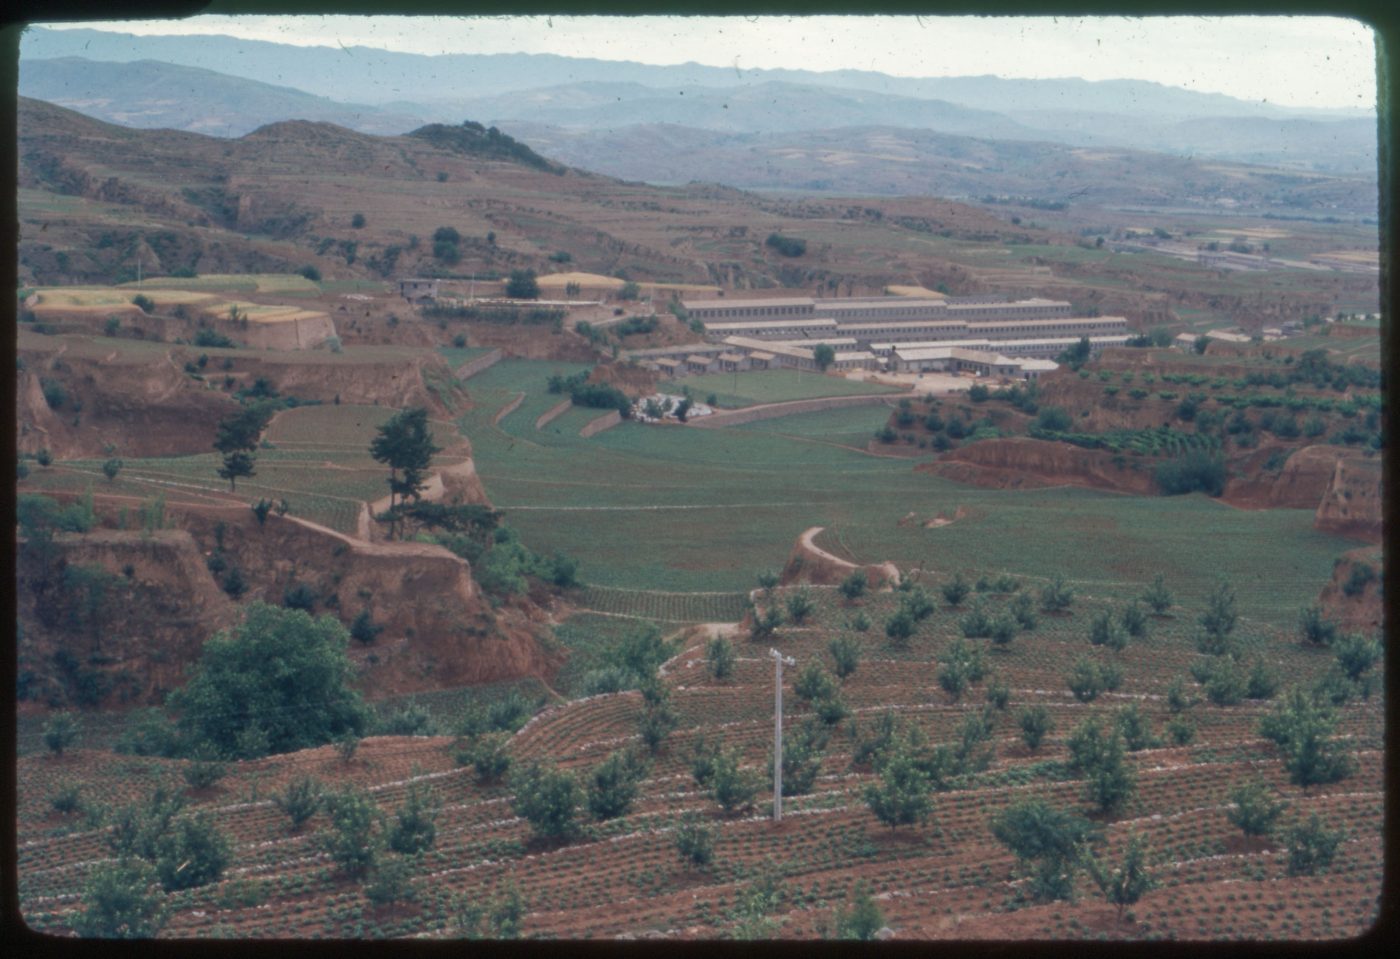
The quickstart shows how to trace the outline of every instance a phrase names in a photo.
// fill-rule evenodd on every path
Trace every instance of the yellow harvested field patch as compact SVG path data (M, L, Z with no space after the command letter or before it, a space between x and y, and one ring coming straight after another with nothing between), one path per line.
M583 272L570 272L538 276L537 281L541 287L562 287L570 283L576 283L580 285L601 286L620 288L626 281L613 277Z
M904 296L924 298L945 298L945 294L921 286L899 285L892 285L885 288L886 293L895 296Z
M69 288L48 288L35 291L38 298L35 307L36 312L42 312L46 309L57 311L99 311L132 306L133 297L139 292L147 297L159 307L202 302L214 299L210 294L176 290L145 290L135 291L131 289L107 287L73 287Z
M1373 264L1379 261L1379 251L1353 250L1344 250L1315 254L1315 258L1327 258L1359 263Z

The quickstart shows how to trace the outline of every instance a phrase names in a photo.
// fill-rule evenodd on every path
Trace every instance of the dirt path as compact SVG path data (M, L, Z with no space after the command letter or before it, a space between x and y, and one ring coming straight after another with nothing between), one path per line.
M719 428L727 425L747 423L805 412L810 412L850 406L887 404L917 395L912 392L902 393L859 394L844 396L812 398L754 405L736 410L720 412L687 421L686 425L697 428Z

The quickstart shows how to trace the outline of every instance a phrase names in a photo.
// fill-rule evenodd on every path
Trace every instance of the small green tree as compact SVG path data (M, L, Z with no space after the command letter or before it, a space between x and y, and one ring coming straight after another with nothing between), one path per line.
M1121 626L1128 636L1135 638L1142 638L1146 636L1148 624L1146 615L1135 600L1121 610L1119 620Z
M578 784L574 777L548 763L534 762L517 770L510 779L512 794L511 805L517 814L528 821L537 837L550 840L570 838L576 830L576 819L581 797Z
M863 882L858 882L851 894L848 907L838 909L835 916L835 934L838 939L849 940L869 941L874 939L876 934L885 924L884 918L869 890L868 885Z
M1233 632L1238 618L1235 607L1236 599L1234 588L1226 581L1220 580L1208 596L1206 609L1200 618L1200 624L1210 636L1225 637Z
M1288 857L1287 872L1289 876L1312 875L1325 870L1330 866L1345 835L1343 830L1329 830L1315 811L1305 823L1299 823L1290 830L1288 837Z
M1330 646L1337 636L1337 625L1324 617L1320 606L1315 604L1301 609L1299 617L1299 634L1304 644L1315 646Z
M821 724L809 720L795 729L785 730L783 735L782 766L782 793L783 797L805 795L811 791L819 774L829 734ZM768 774L770 781L773 776L774 757L770 752L768 766Z
M52 715L42 728L42 733L45 744L52 755L60 756L78 741L81 731L81 726L78 720L72 713L62 712Z
M856 569L840 583L839 590L848 603L853 603L865 595L868 590L868 577L863 569Z
M704 868L713 860L715 834L714 829L701 822L698 818L692 816L686 818L673 832L673 845L682 860L692 867Z
M908 740L895 743L883 753L878 767L879 781L866 787L863 793L866 803L878 820L893 829L926 821L932 810L929 780L912 755Z
M733 645L728 638L721 636L716 636L708 644L706 650L706 662L708 671L715 680L725 680L732 676L736 660L736 655Z
M1024 631L1034 630L1038 624L1038 620L1034 610L1033 600L1028 593L1017 593L1009 602L1007 608L1008 613L1013 617L1019 627Z
M826 343L818 343L813 350L813 358L819 370L824 371L835 361L836 355L834 347Z
M1140 834L1131 834L1128 839L1121 863L1111 871L1092 858L1088 860L1092 877L1108 901L1117 907L1117 918L1121 923L1125 908L1138 902L1144 894L1157 886L1159 882L1148 872L1146 843Z
M410 783L404 802L396 811L387 838L389 849L406 856L413 856L432 848L436 838L436 820L441 808L441 803L429 785L421 780Z
M1151 723L1142 712L1138 703L1134 702L1118 710L1114 717L1114 725L1122 737L1126 749L1130 752L1159 747L1162 743L1152 732Z
M860 655L860 644L854 639L843 634L835 637L828 643L828 650L833 660L835 674L840 680L844 680L855 673L858 667Z
M740 754L737 749L729 750L722 749L716 752L710 765L709 784L712 797L728 814L752 805L761 783L752 771L741 768L739 764Z
M331 829L318 835L319 844L343 874L353 877L360 877L368 873L377 862L383 843L383 815L368 793L356 787L349 787L342 791L329 795L324 799L331 823Z
M1018 724L1021 730L1023 741L1029 750L1033 751L1037 750L1044 740L1045 736L1053 730L1053 723L1048 709L1043 704L1024 708L1018 715Z
M1017 857L1022 871L1029 874L1028 893L1034 901L1042 902L1073 898L1074 874L1083 864L1088 844L1096 833L1090 822L1074 811L1057 809L1040 799L1023 799L1014 803L992 818L990 825L993 835Z
M817 659L812 659L802 670L794 683L794 691L799 698L808 703L834 695L837 689L837 683Z
M1355 761L1342 752L1341 744L1330 738L1336 723L1336 713L1328 706L1315 700L1300 688L1294 687L1286 698L1268 715L1260 721L1259 734L1274 743L1278 748L1291 781L1306 790L1312 785L1338 781L1350 775L1355 769Z
M1041 609L1051 613L1066 611L1072 604L1074 595L1073 589L1069 587L1062 575L1057 573L1040 591Z
M126 857L94 867L84 885L82 896L84 908L73 923L74 929L81 937L111 939L154 939L169 918L164 900L158 888L155 871L150 864Z
M359 613L352 622L350 629L350 637L365 645L372 645L384 627L374 622L370 611L367 607Z
M363 889L366 898L372 905L381 906L403 901L412 901L417 898L417 891L412 882L414 867L413 859L404 855L386 855L378 858L369 871Z
M804 587L794 592L787 598L786 605L788 616L794 624L802 624L814 609L815 605L809 590Z
M1163 615L1173 605L1174 599L1165 584L1163 575L1159 573L1141 597L1155 615Z
M1264 781L1256 780L1237 786L1230 794L1232 805L1226 814L1230 822L1241 829L1246 836L1267 836L1273 832L1277 819L1287 807L1287 803L1282 801L1274 802L1272 789Z
M775 606L771 606L760 615L756 610L750 629L750 637L754 642L765 640L772 636L784 621L782 611Z
M1068 687L1076 699L1083 703L1092 702L1105 688L1103 673L1098 663L1085 657L1081 657L1075 661L1066 679Z
M892 645L898 648L906 648L910 639L915 631L916 625L912 616L904 610L900 610L886 621L885 632Z
M102 470L109 482L114 481L124 465L121 459L113 457L108 459L103 463Z
M156 870L162 887L167 891L195 888L218 880L231 859L232 849L229 841L206 814L176 820L174 829L160 837L156 845Z
M323 791L319 782L309 776L300 776L290 782L284 790L272 797L273 803L290 819L290 827L293 832L299 831L306 822L310 820L321 807L323 798Z
M626 751L618 751L612 753L600 764L590 771L587 781L587 806L592 816L600 822L623 815L630 809L646 771L645 763L636 754Z
M972 589L961 572L956 572L952 579L941 585L941 592L946 602L950 605L956 607L961 605Z
M371 458L389 467L390 506L382 516L389 525L391 536L396 532L402 534L405 513L411 503L417 503L427 482L427 473L433 456L441 450L435 445L428 425L426 407L415 407L400 411L379 427L376 435L369 448Z
M1338 664L1348 679L1355 683L1360 681L1365 673L1382 659L1382 648L1379 642L1360 635L1348 634L1333 642L1333 650Z

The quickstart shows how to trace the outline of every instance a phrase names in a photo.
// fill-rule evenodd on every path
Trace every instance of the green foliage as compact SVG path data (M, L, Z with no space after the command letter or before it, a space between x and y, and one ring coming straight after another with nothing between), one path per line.
M183 752L185 747L173 722L158 708L149 708L131 713L114 745L114 751L120 754L147 756L173 757Z
M1138 603L1134 601L1121 610L1119 621L1123 630L1130 636L1134 638L1145 638L1147 631L1147 618Z
M813 349L813 358L819 370L824 371L835 361L836 353L834 347L826 343L819 343Z
M1276 673L1267 667L1262 660L1258 660L1252 666L1247 679L1245 697L1252 700L1265 700L1273 698L1278 690L1280 683Z
M363 888L367 901L376 906L417 899L417 892L412 881L414 863L411 858L401 855L391 855L378 858L371 868Z
M1173 745L1180 746L1188 745L1195 739L1196 727L1194 722L1184 716L1176 716L1167 724L1167 732Z
M1140 834L1131 834L1128 839L1123 858L1119 866L1110 872L1093 858L1089 859L1091 875L1109 902L1117 907L1120 922L1124 909L1138 902L1144 894L1160 884L1147 870L1147 853L1145 841Z
M838 909L835 916L835 934L837 939L848 940L869 941L874 939L876 934L885 924L884 918L870 892L868 885L858 881L851 895L848 908Z
M1338 634L1337 625L1324 617L1320 605L1314 604L1302 609L1299 616L1299 633L1303 643L1315 646L1330 646Z
M262 433L272 416L281 405L278 400L262 399L244 405L240 410L226 417L218 424L213 446L222 456L222 465L217 472L221 478L229 480L231 491L236 489L237 478L254 476L255 452L259 445Z
M230 632L221 632L206 643L189 683L171 695L171 705L180 715L181 728L195 741L207 743L224 756L257 757L248 747L256 740L244 734L251 729L267 742L264 752L286 752L323 744L346 733L362 733L368 716L359 696L348 686L354 670L346 655L348 636L344 627L330 616L313 619L304 612L277 608L258 602L247 607L245 620Z
M765 245L786 257L800 257L806 252L806 241L797 238L787 237L775 232L770 234L765 241Z
M232 858L232 846L227 837L215 827L211 819L205 813L196 816L181 818L175 822L174 829L162 835L156 843L156 870L162 887L167 891L195 888L218 880Z
M838 589L847 601L853 602L866 594L868 590L868 577L863 569L857 569L844 579Z
M773 939L778 923L770 916L784 900L784 890L771 861L766 864L761 873L738 893L735 906L728 917L736 923L732 933L733 938L741 940Z
M625 814L630 808L637 795L640 783L646 773L646 763L631 751L618 751L611 754L588 773L586 803L590 813L596 820L605 821Z
M815 608L815 604L808 589L804 587L795 591L788 596L785 604L789 617L794 624L802 624L806 618Z
M715 830L694 816L686 818L674 831L672 838L673 845L681 859L693 867L704 868L712 861L714 852Z
M365 645L372 645L384 627L374 623L369 609L365 607L352 622L349 633L352 638Z
M817 659L813 659L801 670L794 683L794 691L799 698L808 703L834 695L837 689L837 683Z
M829 737L827 730L820 724L809 720L796 728L784 730L783 737L782 774L782 793L783 797L804 795L810 792L821 769L821 763ZM773 774L773 757L770 752L768 767L770 779Z
M123 460L114 457L108 459L103 463L102 468L103 473L110 482L115 480L124 465Z
M1212 496L1219 496L1223 490L1227 475L1224 455L1201 449L1192 449L1177 457L1159 463L1154 472L1154 478L1160 490L1166 495L1177 495L1200 491Z
M369 448L371 458L389 467L390 506L386 513L391 533L397 532L402 534L404 509L410 501L417 502L427 481L427 474L433 455L441 450L433 442L428 426L426 408L416 407L400 411L378 428L377 434Z
M1228 582L1221 580L1208 596L1206 609L1200 619L1201 626L1212 636L1222 637L1229 635L1233 630L1238 619L1235 607L1235 590Z
M843 634L832 638L828 645L828 650L833 660L835 673L838 679L843 681L848 677L854 674L858 668L860 655L860 645L858 641Z
M85 938L118 939L148 939L156 936L167 920L168 914L163 897L157 888L155 871L149 864L125 857L95 866L84 885L82 896L84 908L72 925L77 934Z
M732 676L736 660L736 655L733 644L727 637L715 636L706 646L706 663L709 674L716 680L725 680Z
M508 751L509 734L501 732L478 735L456 753L459 765L472 765L478 783L487 785L499 782L509 771L511 764L511 758Z
M711 796L728 814L752 805L761 783L751 770L741 768L739 764L741 753L737 748L727 750L720 748L714 752L709 762L708 780Z
M66 712L53 714L43 726L42 733L45 744L52 755L60 756L77 742L81 733L81 724L74 714Z
M940 666L936 674L940 685L955 703L970 684L980 681L985 673L985 666L980 648L960 638L953 641L945 648L940 658Z
M1089 639L1091 644L1097 646L1105 646L1114 651L1120 651L1128 645L1128 632L1120 623L1116 622L1109 611L1105 610L1096 615L1091 621L1090 626Z
M330 818L331 829L316 836L321 848L344 875L357 878L366 874L377 864L383 843L383 815L367 792L356 787L348 787L342 791L326 796L324 802Z
M548 763L533 762L516 770L510 777L511 804L517 815L527 820L536 836L545 839L562 839L570 837L576 831L576 819L581 798L578 784L574 777Z
M514 299L537 299L540 294L540 289L534 272L530 270L513 270L510 275L505 287L505 296Z
M1342 588L1343 593L1348 597L1354 597L1362 594L1368 584L1376 578L1374 568L1367 563L1362 562L1353 566Z
M65 815L79 810L82 806L80 791L77 785L70 782L61 783L56 791L49 796L49 803L55 812Z
M879 778L878 782L867 786L864 791L865 801L878 820L893 829L926 821L932 810L929 779L912 754L912 746L908 741L892 740L890 746L878 754L877 770Z
M182 769L182 776L190 787L197 790L210 788L227 774L227 764L209 755L207 750L200 750L192 760Z
M1282 703L1260 721L1259 734L1274 743L1279 750L1291 782L1305 789L1311 785L1335 782L1348 777L1355 769L1355 760L1343 753L1341 744L1330 738L1336 724L1336 715L1329 706L1318 702L1298 687L1294 687Z
M886 635L894 646L901 648L906 647L916 628L915 620L906 610L900 609L886 621L885 630Z
M409 786L404 802L397 810L387 836L388 847L395 852L408 856L416 855L432 848L436 838L436 820L441 808L441 804L434 792L424 781L413 781Z
M1230 822L1241 829L1246 836L1266 836L1272 834L1277 819L1287 807L1287 802L1273 800L1273 790L1261 779L1238 785L1229 795L1233 806L1225 813Z
M1028 749L1032 751L1037 750L1044 740L1045 736L1053 730L1053 723L1048 709L1042 705L1023 708L1018 715L1018 724L1021 730L1022 738Z
M1345 835L1343 830L1329 830L1315 811L1305 823L1299 823L1290 830L1288 837L1288 857L1287 872L1288 876L1311 875L1324 871L1330 866Z
M1042 902L1072 898L1075 873L1083 861L1088 844L1095 834L1094 826L1077 813L1052 807L1042 799L1022 799L1009 806L990 820L991 832L1020 860L1023 870L1030 873L1029 894L1034 901Z
M1017 593L1009 602L1007 608L1008 613L1012 616L1019 627L1024 631L1029 631L1035 629L1038 623L1038 619L1034 610L1033 600L1028 593Z
M1355 683L1382 658L1382 648L1379 642L1360 635L1348 634L1333 643L1333 651L1338 664L1348 679Z
M952 606L959 606L968 595L971 589L962 573L958 572L948 581L941 585L941 592L946 602Z
M296 832L320 810L323 800L323 791L319 782L312 777L303 775L292 780L282 792L275 794L272 798L273 804L289 818L291 831Z
M1114 724L1123 741L1126 748L1130 753L1145 749L1156 748L1161 745L1161 741L1153 735L1150 721L1144 716L1138 703L1135 702L1118 710L1114 717Z
M1074 596L1073 590L1066 582L1062 574L1057 573L1041 590L1040 594L1041 608L1046 612L1061 612L1068 609L1072 604Z
M1083 703L1093 702L1108 686L1104 665L1086 657L1080 657L1075 662L1066 678L1068 688L1077 700Z

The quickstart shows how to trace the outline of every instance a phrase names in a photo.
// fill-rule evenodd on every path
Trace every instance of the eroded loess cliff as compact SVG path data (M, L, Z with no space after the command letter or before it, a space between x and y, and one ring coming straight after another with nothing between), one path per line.
M1115 454L1100 450L1089 450L1070 444L1022 437L980 441L945 453L933 462L919 464L915 469L978 486L1003 489L1025 489L1064 485L1074 485L1147 495L1155 492L1150 462L1119 456L1121 467L1115 460Z
M1330 482L1317 508L1315 526L1320 530L1373 543L1381 543L1383 536L1384 518L1382 478L1382 464L1379 458L1370 458L1359 456L1347 456L1336 459Z

